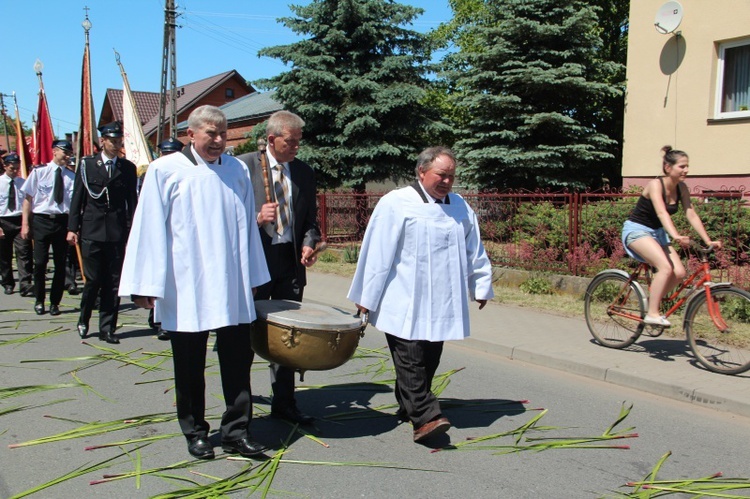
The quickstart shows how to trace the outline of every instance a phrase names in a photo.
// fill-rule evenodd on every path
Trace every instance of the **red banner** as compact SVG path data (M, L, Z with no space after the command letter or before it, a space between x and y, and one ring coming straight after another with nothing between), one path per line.
M34 143L35 147L32 153L32 158L35 165L40 165L49 163L52 159L52 143L54 140L54 136L46 96L43 88L40 88L37 115L37 124Z
M92 155L96 153L95 145L98 141L97 136L95 113L92 91L90 64L89 44L86 42L83 56L82 71L81 98L81 114L80 125L76 147L76 152L79 159L83 156Z

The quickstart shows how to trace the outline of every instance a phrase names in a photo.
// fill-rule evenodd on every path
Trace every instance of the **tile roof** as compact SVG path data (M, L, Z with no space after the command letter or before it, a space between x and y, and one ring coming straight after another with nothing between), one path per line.
M136 106L142 126L154 117L158 115L160 94L156 92L151 92L133 91L131 90ZM106 92L106 96L110 103L113 113L114 120L123 121L123 109L122 105L123 97L123 90L109 88Z
M223 83L233 78L240 79L250 92L255 91L235 69L226 72L197 81L177 88L178 96L176 103L176 109L177 115L194 105L204 96ZM159 119L159 92L146 92L132 91L134 97L145 136L148 137L157 130ZM108 99L114 115L113 119L122 121L122 90L112 89L107 89L106 99Z
M255 92L237 99L220 107L225 114L229 124L237 121L241 121L259 117L269 116L273 113L283 109L283 105L274 99L275 91L268 92ZM177 124L177 130L183 130L187 128L187 121L185 120Z
M256 92L252 93L220 107L227 117L229 123L234 121L250 119L261 116L266 116L283 109L283 105L274 99L275 91L268 92Z
M183 111L194 105L203 96L224 82L236 76L241 78L245 83L245 80L235 70L231 70L224 73L200 80L178 88L178 96L176 104L176 112L178 116ZM159 115L154 115L143 127L144 134L148 137L151 134L158 128Z

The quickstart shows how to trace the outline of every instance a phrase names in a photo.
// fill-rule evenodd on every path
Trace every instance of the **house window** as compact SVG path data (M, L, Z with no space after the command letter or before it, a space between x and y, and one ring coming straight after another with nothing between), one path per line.
M739 41L722 43L719 47L717 94L716 118L750 117L750 39Z
M234 90L231 88L226 88L225 91L225 98L229 99L233 99L234 97Z

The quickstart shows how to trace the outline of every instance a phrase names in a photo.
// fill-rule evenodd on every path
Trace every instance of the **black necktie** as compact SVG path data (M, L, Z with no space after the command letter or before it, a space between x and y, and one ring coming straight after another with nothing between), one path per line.
M113 163L113 161L111 160L107 160L105 164L108 176L111 177L112 172L111 174Z
M12 212L16 210L16 195L14 183L13 179L11 178L9 186L8 201L8 210Z
M63 202L64 186L63 184L62 169L58 167L56 173L54 186L53 191L53 198L55 202L59 204Z
M443 204L443 200L437 199L435 201L436 204Z

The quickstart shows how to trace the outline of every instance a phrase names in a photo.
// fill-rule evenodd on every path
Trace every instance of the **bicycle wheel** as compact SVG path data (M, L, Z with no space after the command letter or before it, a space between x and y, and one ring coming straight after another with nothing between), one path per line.
M685 329L690 347L696 358L705 368L713 372L724 374L737 374L750 370L750 293L735 287L711 289L711 300L719 311L717 320L726 324L726 328L720 329L710 314L706 293L702 292L690 305L685 317Z
M627 286L628 278L623 274L616 272L604 272L595 277L589 285L585 295L585 316L588 327L592 335L600 345L611 348L624 348L632 344L642 333L644 326L640 319L645 316L645 301L639 288L632 283Z

